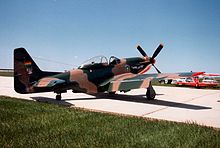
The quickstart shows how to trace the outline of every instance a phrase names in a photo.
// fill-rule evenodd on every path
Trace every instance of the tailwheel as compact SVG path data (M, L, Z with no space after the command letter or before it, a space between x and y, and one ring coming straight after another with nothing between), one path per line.
M152 88L152 84L150 82L148 89L147 87L146 98L149 100L154 100L154 99L156 95L156 93L153 87Z
M60 101L62 97L61 94L57 94L56 96L56 100L59 100Z

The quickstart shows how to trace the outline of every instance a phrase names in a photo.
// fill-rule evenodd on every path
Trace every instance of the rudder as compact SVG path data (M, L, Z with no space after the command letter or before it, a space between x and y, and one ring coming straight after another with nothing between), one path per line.
M24 94L26 93L30 93L34 92L32 85L42 77L42 73L43 73L36 64L28 53L24 48L18 48L14 50L14 88L16 92Z

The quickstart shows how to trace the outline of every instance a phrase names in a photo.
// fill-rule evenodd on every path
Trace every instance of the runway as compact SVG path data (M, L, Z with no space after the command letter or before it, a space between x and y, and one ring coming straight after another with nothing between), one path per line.
M31 100L36 100L40 101L66 105L68 106L77 107L99 111L130 115L150 118L167 120L171 121L197 123L201 125L211 126L213 127L220 128L220 90L196 89L190 88L174 87L170 87L154 86L157 93L156 99L150 101L145 98L146 89L141 89L133 90L129 92L125 93L119 93L115 95L101 94L94 96L89 95L81 93L74 94L70 91L67 93L62 94L62 101L57 101L53 98L57 95L53 93L19 94L14 91L13 86L13 77L0 77L0 95L3 95Z

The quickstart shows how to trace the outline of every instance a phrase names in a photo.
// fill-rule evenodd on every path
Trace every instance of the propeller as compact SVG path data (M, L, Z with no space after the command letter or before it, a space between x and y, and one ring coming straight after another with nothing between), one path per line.
M160 44L155 51L152 57L153 60L158 54L159 54L163 47L163 44Z
M159 69L154 65L155 63L155 59L157 56L161 51L163 47L163 44L160 44L155 51L152 56L153 57L148 57L144 50L142 49L143 48L138 45L137 48L138 50L142 55L143 56L149 59L150 64L152 64L152 65L156 70L158 73L161 73Z
M151 65L155 68L158 73L161 73L159 69L153 64Z
M138 45L137 48L140 53L145 57L147 57L147 55L143 49Z

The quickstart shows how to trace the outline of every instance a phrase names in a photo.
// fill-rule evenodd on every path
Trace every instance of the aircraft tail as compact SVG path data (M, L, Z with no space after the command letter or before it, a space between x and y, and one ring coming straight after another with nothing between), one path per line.
M59 74L56 72L47 72L41 71L34 61L28 53L24 48L18 48L14 50L14 88L16 92L23 94L36 92L33 87L33 83L34 84L40 79L43 77L50 76L50 75Z

